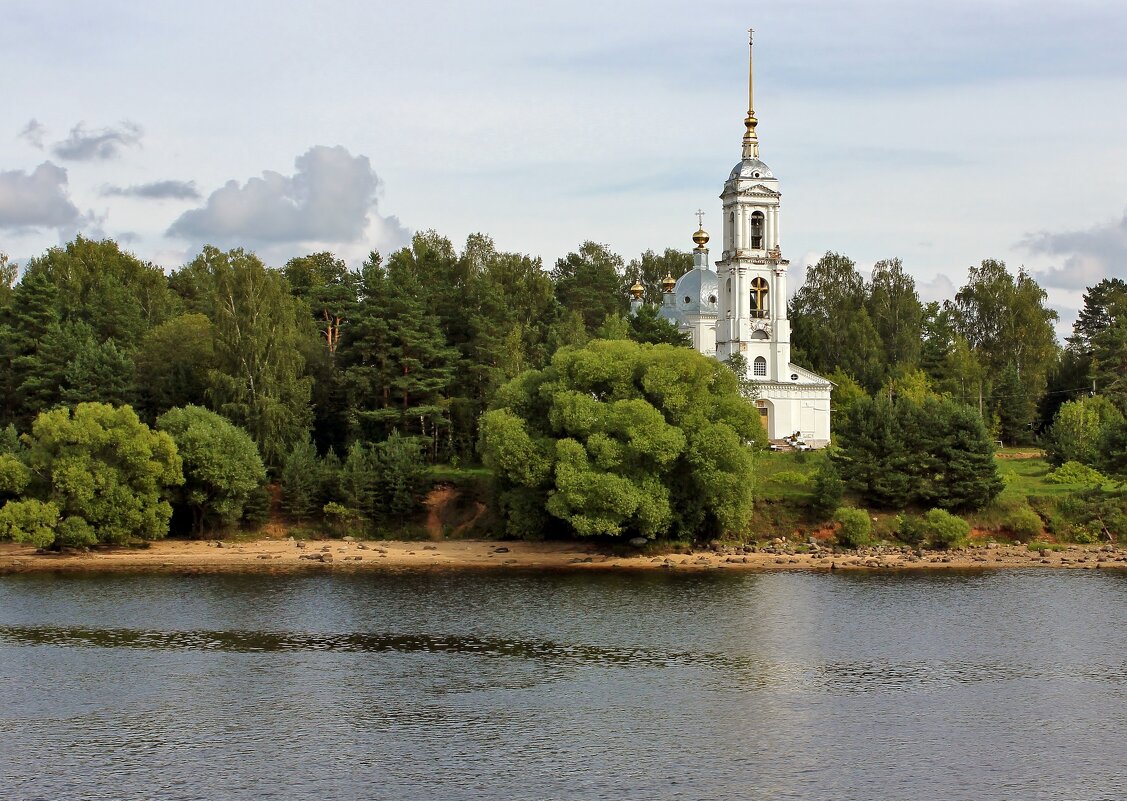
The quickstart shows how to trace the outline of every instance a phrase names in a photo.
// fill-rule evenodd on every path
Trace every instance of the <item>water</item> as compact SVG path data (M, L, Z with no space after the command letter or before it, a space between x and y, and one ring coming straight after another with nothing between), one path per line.
M266 576L26 575L0 576L0 798L9 799L708 799L816 799L820 801L1114 799L1127 798L1127 574L1113 571L1012 571L920 574L428 573Z

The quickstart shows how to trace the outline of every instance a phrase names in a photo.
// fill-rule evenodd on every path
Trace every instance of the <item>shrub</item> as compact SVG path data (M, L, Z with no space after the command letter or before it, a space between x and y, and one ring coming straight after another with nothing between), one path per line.
M834 519L838 525L836 537L839 544L846 547L856 548L865 545L869 540L872 528L870 518L865 510L848 507L839 507L834 513Z
M1007 511L1001 519L1001 525L1019 539L1024 539L1042 534L1044 527L1041 517L1031 508L1027 505L1022 505Z
M901 519L898 529L898 536L903 541L915 545L925 544L931 547L944 549L952 547L964 541L970 533L970 525L965 520L942 509L933 509L921 516L907 516Z
M1106 482L1106 478L1095 469L1076 461L1067 461L1059 467L1049 472L1046 478L1048 482L1055 484L1076 484L1088 486L1100 486Z
M824 459L814 477L813 484L813 493L812 512L819 519L827 519L840 504L844 493L844 484L833 462L829 459Z
M776 473L770 477L771 481L778 484L784 484L800 486L804 486L809 482L809 478L806 474L796 470L784 470Z

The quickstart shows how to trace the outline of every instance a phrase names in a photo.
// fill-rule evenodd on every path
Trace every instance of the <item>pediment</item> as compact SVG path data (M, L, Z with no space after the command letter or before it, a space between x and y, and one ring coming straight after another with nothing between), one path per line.
M773 197L780 197L780 192L773 190L762 184L756 184L756 185L739 190L738 194L743 196L752 195L763 195Z

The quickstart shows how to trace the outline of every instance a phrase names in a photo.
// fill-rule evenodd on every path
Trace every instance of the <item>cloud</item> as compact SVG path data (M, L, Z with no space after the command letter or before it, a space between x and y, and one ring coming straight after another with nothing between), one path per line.
M183 213L168 229L167 235L201 243L207 242L225 246L270 245L282 243L315 242L339 243L356 241L362 237L371 222L368 212L373 212L381 236L406 240L408 236L393 216L385 218L375 214L377 193L382 183L365 155L352 156L344 147L315 146L295 160L295 173L289 177L269 170L241 185L233 180L211 194L203 206Z
M35 148L41 150L43 149L43 143L46 133L46 127L36 119L32 118L20 132L19 137L24 139Z
M1026 235L1018 245L1031 253L1066 257L1061 265L1033 273L1039 282L1048 287L1079 290L1091 286L1108 277L1122 273L1127 267L1127 212L1121 220L1103 223L1083 230L1056 232L1043 231Z
M104 196L137 197L148 199L175 199L180 200L199 199L201 196L193 181L164 180L144 184L134 185L126 187L110 186L103 187L100 194Z
M116 158L124 147L134 146L140 143L142 132L141 128L133 122L124 121L119 128L108 128L97 130L89 130L80 122L72 128L68 138L52 145L51 152L60 159L80 161L106 160Z
M80 212L70 199L67 190L67 170L46 160L29 174L20 170L0 171L0 228L15 229L40 228L62 228L75 225L80 219Z

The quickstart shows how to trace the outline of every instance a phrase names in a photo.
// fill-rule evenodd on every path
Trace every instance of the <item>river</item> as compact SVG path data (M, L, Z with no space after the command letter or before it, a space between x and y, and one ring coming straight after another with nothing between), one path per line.
M1116 571L1000 570L956 573L509 573L497 571L265 575L11 575L0 577L0 795L3 799L314 799L554 799L896 801L1127 799L1127 573Z

